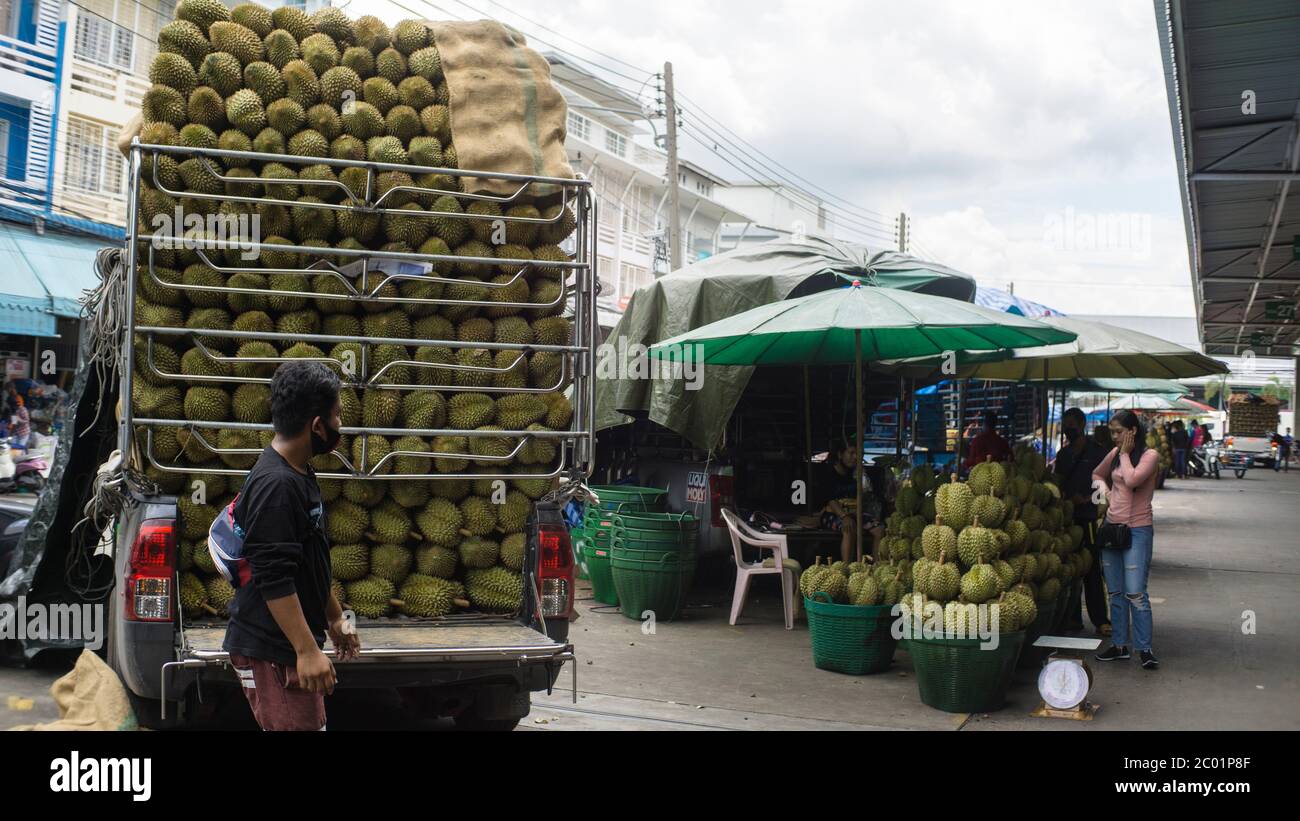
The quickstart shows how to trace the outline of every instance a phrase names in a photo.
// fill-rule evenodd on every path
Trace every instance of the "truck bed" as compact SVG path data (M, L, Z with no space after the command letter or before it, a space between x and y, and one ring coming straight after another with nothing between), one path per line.
M362 622L357 625L362 647L358 662L391 662L504 661L517 662L550 660L561 661L572 657L570 646L516 621L498 618L470 618L390 623ZM227 661L229 655L222 647L226 630L224 624L191 624L182 631L182 647L178 658L214 663ZM335 650L327 642L326 653L332 656Z

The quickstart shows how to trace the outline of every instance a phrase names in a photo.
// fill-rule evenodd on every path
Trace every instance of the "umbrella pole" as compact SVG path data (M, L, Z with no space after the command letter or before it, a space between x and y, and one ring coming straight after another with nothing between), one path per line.
M908 387L909 434L910 446L910 457L909 461L914 467L916 458L916 438L917 410L915 398L915 378L911 378Z
M897 411L896 416L896 464L901 457L903 446L903 431L904 409L905 387L905 377L899 377L898 392L896 404Z
M805 364L803 368L804 384L804 405L805 439L806 451L805 456L807 468L807 482L805 493L811 493L813 481L813 468L811 457L813 452L810 395L811 391L809 367Z
M965 404L968 379L961 379L956 383L957 397L956 429L957 433L956 440L954 473L960 477L964 448Z
M1050 406L1049 391L1049 384L1047 380L1047 363L1044 359L1043 366L1042 405L1041 427L1042 435L1042 453L1045 460L1047 457L1047 442Z
M862 496L863 464L862 466L864 426L861 330L855 328L855 366L856 388L856 434L855 447L856 453L855 470L856 507L855 511L856 521L855 543L857 547L857 560L861 562L863 555L863 503Z

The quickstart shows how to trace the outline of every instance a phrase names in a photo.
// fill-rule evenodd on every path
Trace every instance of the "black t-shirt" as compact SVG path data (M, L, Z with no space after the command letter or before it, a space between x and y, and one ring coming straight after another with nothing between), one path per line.
M1074 519L1077 524L1096 520L1097 514L1096 506L1092 502L1092 474L1104 458L1108 451L1091 439L1085 437L1083 450L1077 454L1072 446L1065 447L1058 454L1055 465L1055 472L1061 480L1063 496L1068 499L1080 494L1088 500L1085 504L1075 504L1074 509Z
M813 484L811 497L815 503L819 503L819 508L832 501L847 498L854 498L856 493L853 474L851 470L842 473L836 469L836 463L829 459L824 462L814 464L812 476Z
M1174 449L1184 450L1190 448L1190 435L1183 429L1177 429L1170 435L1171 444Z
M250 566L252 582L239 587L230 608L230 619L223 647L229 652L285 664L296 664L296 653L269 611L266 601L297 593L308 626L319 645L323 646L327 626L326 607L332 586L328 542L324 533L324 509L314 472L300 473L269 445L248 475L235 508L235 520L245 531L243 554Z

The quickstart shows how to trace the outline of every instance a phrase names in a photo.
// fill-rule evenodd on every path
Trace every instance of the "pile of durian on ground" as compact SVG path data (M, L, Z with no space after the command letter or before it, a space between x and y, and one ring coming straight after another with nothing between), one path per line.
M900 605L901 615L927 620L938 612L930 603L941 607L945 634L971 636L978 634L978 610L964 605L997 605L999 631L1012 633L1031 625L1038 616L1038 603L1055 602L1064 586L1087 572L1094 557L1082 546L1083 530L1073 522L1072 503L1064 499L1041 454L1018 445L1011 463L986 462L972 469L966 482L935 475L929 465L918 466L900 488L895 501L896 510L888 518L877 561L815 565L800 575L800 591L806 598L823 591L833 602L856 605Z
M250 261L236 248L207 252L219 266L241 268L228 276L208 266L193 248L153 248L138 270L135 325L209 330L457 341L463 346L370 344L367 374L351 373L362 360L360 346L346 342L326 350L302 341L245 341L214 335L154 336L150 364L146 339L137 335L133 405L136 418L269 424L269 387L236 380L271 377L278 364L252 358L332 358L345 378L343 424L348 427L498 431L567 430L572 416L561 353L475 349L474 342L568 345L572 322L563 316L566 268L536 265L519 278L520 263L438 263L434 273L460 282L393 281L378 292L383 301L330 298L350 293L334 274L270 274L258 269L305 268L320 256L266 250ZM180 0L176 19L162 28L143 106L142 143L458 168L439 53L425 25L408 19L390 28L373 16L352 20L333 7L309 15L290 6L270 10L249 2L229 9L219 0ZM575 230L573 211L555 202L520 202L509 208L452 196L463 189L455 176L385 172L377 176L378 194L409 185L452 193L397 192L383 202L411 216L309 207L344 198L336 188L303 186L301 180L337 180L364 198L365 170L275 162L224 161L229 184L216 179L203 160L147 156L138 204L143 233L174 212L258 217L262 241L271 245L378 250L545 262L569 262L559 245ZM515 612L521 602L524 524L531 504L551 487L548 479L511 478L501 505L490 480L322 480L336 593L361 616L441 616L468 602L483 612ZM217 511L236 494L244 478L210 473L210 468L250 469L256 454L212 451L263 448L270 431L152 427L152 456L177 472L145 468L165 492L181 494L181 604L186 615L223 614L233 593L214 570L206 549L206 532ZM548 474L557 458L557 439L527 439L512 461L500 461L520 444L513 436L388 437L346 437L340 448L358 468L387 476L438 473ZM171 191L295 200L297 207L167 195L153 186L156 179ZM503 245L491 221L421 215L466 212L495 216L554 219L548 224L507 222ZM437 298L537 304L536 308L419 304L408 300ZM391 364L400 361L481 367L495 372ZM483 388L552 388L545 394L483 392ZM348 472L336 458L318 457L317 470ZM380 461L392 451L453 454L444 458L405 456ZM196 338L215 354L236 360L219 363L193 344ZM398 391L383 385L428 385L428 391ZM361 294L378 287L377 281L354 283Z

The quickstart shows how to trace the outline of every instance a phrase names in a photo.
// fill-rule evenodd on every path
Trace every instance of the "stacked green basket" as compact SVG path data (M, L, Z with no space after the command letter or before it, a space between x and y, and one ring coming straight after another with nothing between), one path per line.
M614 527L613 516L615 512L643 513L661 511L666 508L668 490L664 489L629 486L608 486L594 485L589 488L597 495L599 502L587 504L581 534L574 530L587 578L591 581L594 600L603 604L618 605L620 601L613 575L611 544Z
M656 620L670 621L679 615L694 579L696 564L696 548L699 520L692 515L620 510L612 515L613 533L611 545L613 579L623 615L638 620L651 611Z
M948 712L980 712L1000 709L1005 704L1005 696L1015 670L1025 636L1024 631L995 635L996 642L985 642L978 638L925 638L913 636L907 642L922 702L934 708Z

